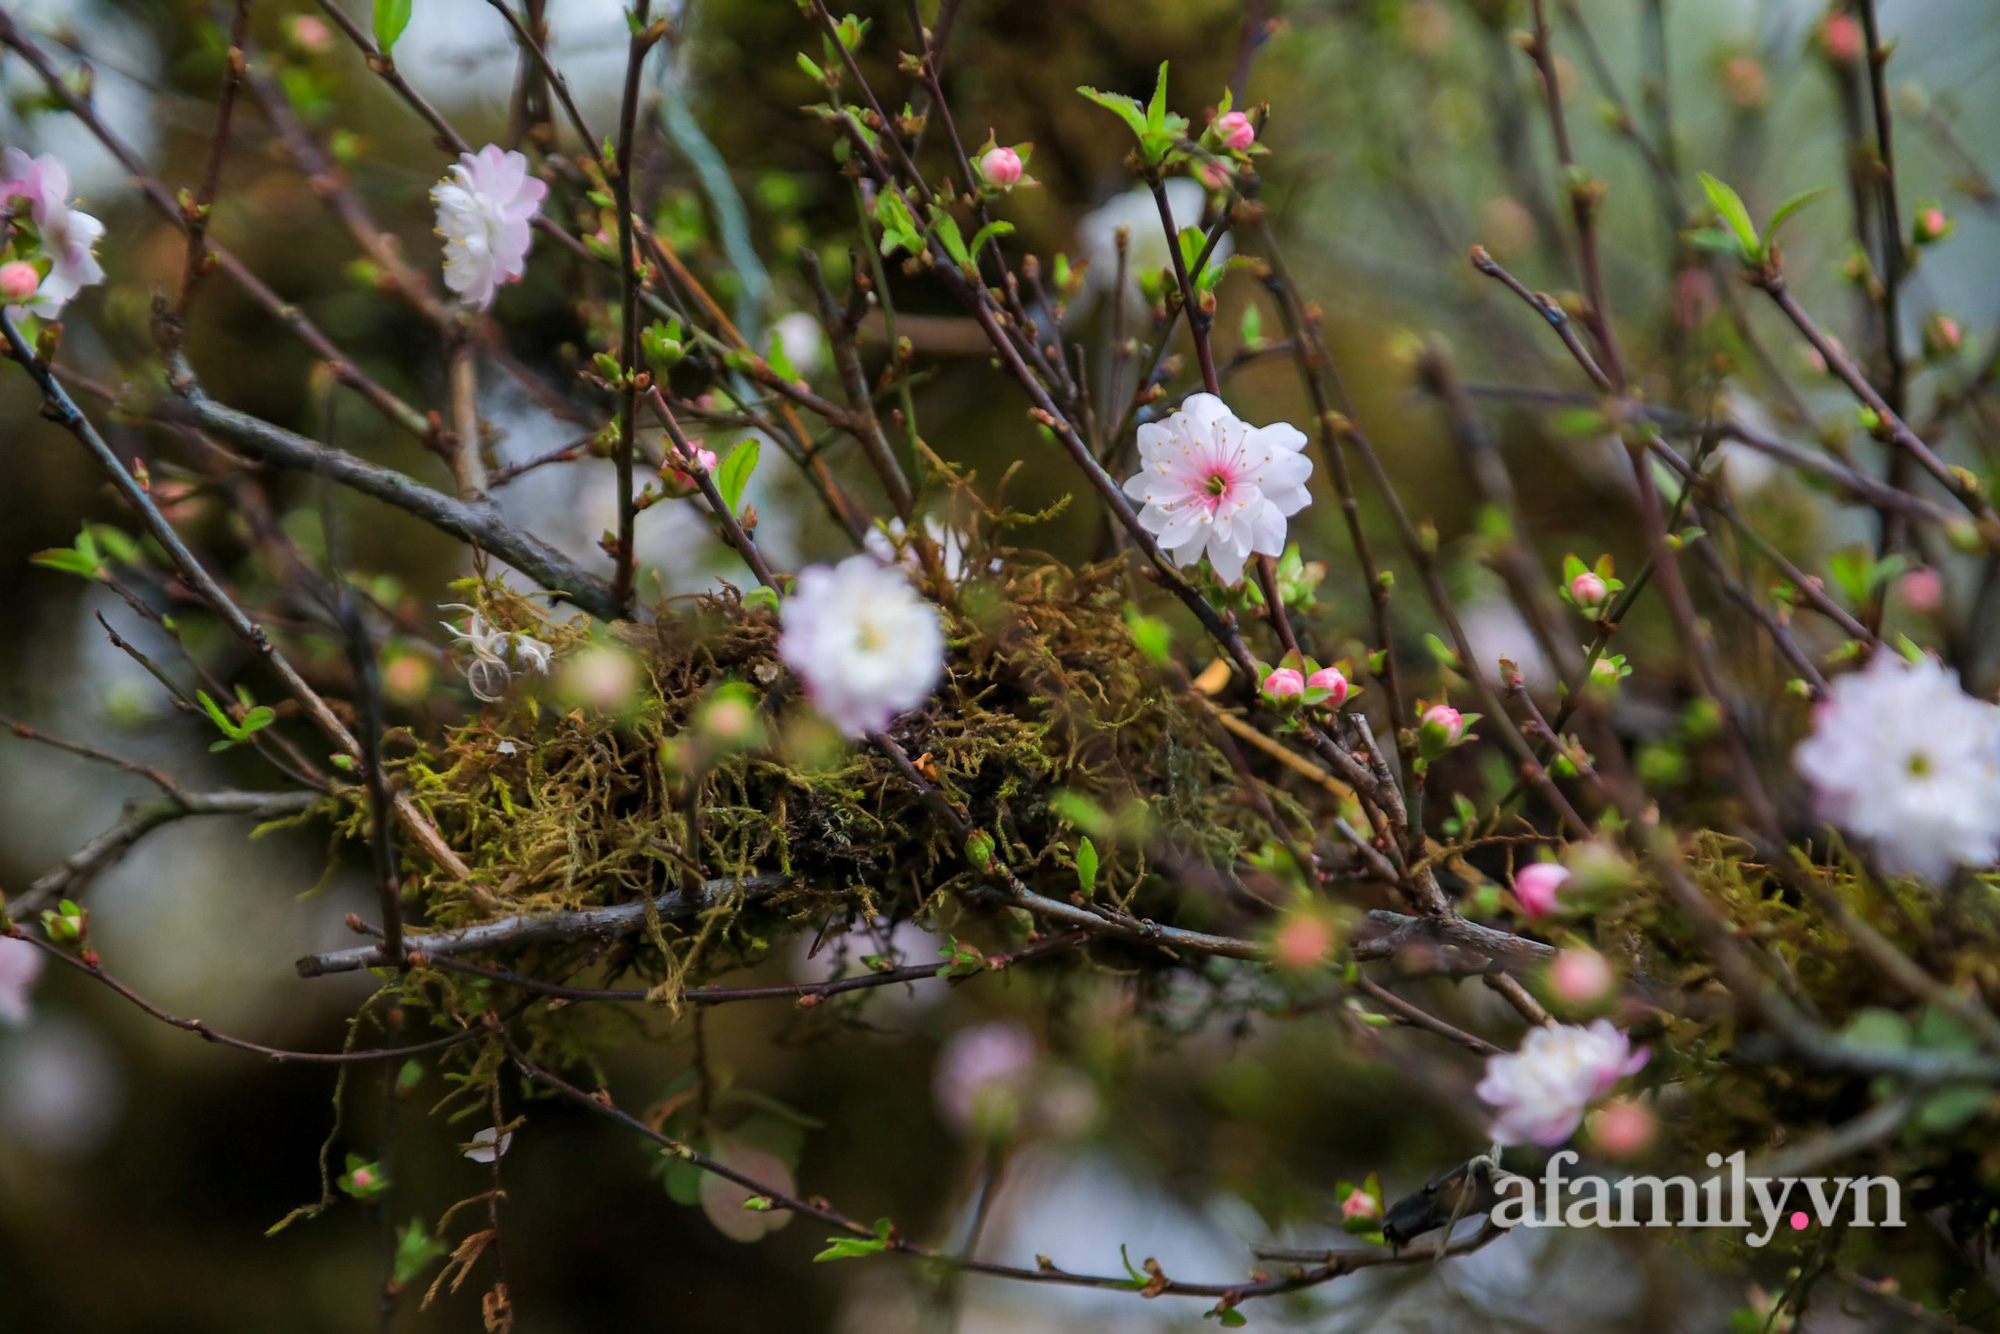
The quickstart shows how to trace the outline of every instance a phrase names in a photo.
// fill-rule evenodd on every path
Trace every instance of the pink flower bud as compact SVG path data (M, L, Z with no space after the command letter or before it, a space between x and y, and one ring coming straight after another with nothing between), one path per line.
M371 1187L376 1181L376 1177L373 1171L366 1167L356 1167L351 1174L352 1187L356 1190L365 1190Z
M1923 339L1926 351L1933 357L1944 357L1958 352L1963 344L1963 328L1956 319L1942 312L1934 312L1924 324Z
M1303 695L1306 685L1302 675L1297 669L1281 667L1273 670L1263 681L1263 690L1268 694L1281 697L1297 697Z
M1917 215L1915 229L1915 240L1919 245L1941 240L1951 232L1953 225L1948 215L1940 208L1933 205L1920 210Z
M1347 679L1336 667L1326 667L1320 669L1307 678L1305 684L1309 689L1325 689L1332 692L1326 703L1337 706L1345 702L1348 696L1350 687Z
M34 266L24 261L15 260L0 266L0 296L10 301L22 301L32 296L39 286L40 276Z
M1446 704L1441 703L1432 706L1421 716L1424 727L1441 731L1446 744L1455 743L1464 735L1465 723L1460 712Z
M1657 1134L1658 1126L1651 1112L1641 1103L1633 1099L1617 1098L1609 1101L1590 1116L1589 1133L1592 1145L1608 1157L1623 1159L1635 1156L1651 1145Z
M1023 164L1017 152L1010 147L996 147L983 154L979 161L979 172L989 184L1004 189L1010 189L1019 182L1023 174Z
M1255 131L1246 114L1239 111L1230 111L1216 118L1213 126L1216 136L1227 148L1237 151L1247 150L1255 141Z
M1524 911L1533 919L1554 913L1560 905L1559 893L1564 884L1571 878L1571 873L1567 868L1552 862L1538 862L1522 868L1516 874L1513 888L1515 897Z
M1578 606L1593 609L1603 603L1608 594L1608 589L1604 580L1596 573L1586 570L1575 575L1570 582L1569 591Z
M1273 941L1273 962L1282 969L1294 972L1302 972L1318 966L1327 958L1335 945L1334 934L1330 923L1316 913L1300 912L1290 916L1279 927Z
M1202 160L1194 169L1199 180L1211 191L1221 191L1227 189L1231 182L1232 175L1228 168L1218 161Z
M1550 965L1549 979L1551 988L1558 998L1570 1005L1589 1005L1602 999L1611 991L1615 981L1610 965L1601 954L1594 950L1578 948L1560 950Z
M1362 1189L1354 1189L1341 1204L1341 1212L1343 1220L1373 1218L1379 1215L1380 1209L1373 1195Z
M1900 582L1904 602L1911 610L1923 613L1935 612L1942 604L1944 599L1944 590L1941 575L1936 569L1927 567L1909 571Z
M1820 47L1828 61L1839 66L1849 66L1858 62L1863 55L1864 33L1859 23L1851 16L1844 13L1831 13L1825 18L1819 34Z
M331 46L333 39L332 31L325 22L312 15L298 15L291 20L288 31L291 42L300 49L310 53L324 52Z

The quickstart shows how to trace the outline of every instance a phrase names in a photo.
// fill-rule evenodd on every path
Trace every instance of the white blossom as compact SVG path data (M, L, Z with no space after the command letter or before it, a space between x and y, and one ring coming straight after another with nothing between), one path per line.
M1588 1106L1611 1091L1621 1078L1642 1068L1650 1053L1645 1047L1633 1052L1627 1035L1602 1018L1589 1026L1545 1025L1531 1030L1517 1053L1491 1056L1475 1093L1498 1111L1490 1135L1500 1145L1532 1143L1549 1148L1562 1143L1576 1131Z
M495 628L473 607L463 604L444 604L440 610L465 612L468 617L467 627L460 629L447 622L440 623L473 656L466 668L468 686L477 698L489 702L502 698L515 670L525 670L547 674L554 650L546 643L522 632L508 632Z
M1812 735L1794 751L1794 765L1813 787L1819 816L1871 845L1882 867L1893 874L1909 873L1934 883L1948 879L1957 864L1987 866L2000 857L2000 709L1961 691L1955 674L1927 657L1913 665L1889 650L1878 650L1866 670L1836 679L1815 714Z
M31 993L45 966L41 949L26 941L10 937L0 937L0 1024L18 1026L27 1023L31 1015Z
M430 193L437 207L435 228L445 239L444 280L468 307L483 310L490 305L499 286L521 279L532 238L531 224L547 191L546 183L531 175L524 155L489 144L476 154L465 153Z
M470 1142L471 1146L463 1150L463 1157L476 1163L491 1164L508 1151L513 1137L513 1133L500 1134L494 1127L488 1127L474 1134Z
M1311 502L1306 483L1313 465L1303 451L1307 438L1294 427L1281 423L1257 429L1240 420L1216 396L1197 392L1163 422L1141 424L1136 434L1142 468L1124 483L1126 495L1145 503L1138 521L1180 565L1191 565L1206 555L1216 576L1226 583L1237 583L1249 554L1282 555L1288 518Z
M1138 275L1167 268L1173 262L1158 207L1149 187L1141 185L1109 200L1079 221L1077 232L1079 248L1090 264L1085 278L1092 293L1108 292L1117 283L1118 257L1116 234L1121 227L1129 233L1126 255L1126 285L1119 298L1135 309L1141 305ZM1203 184L1189 177L1175 176L1162 183L1177 228L1201 227L1207 197ZM1233 248L1228 234L1220 238L1207 263L1218 266L1228 258Z
M826 362L826 334L819 321L805 312L796 311L779 318L772 327L779 345L794 370L801 376L815 375Z
M822 715L851 738L883 728L896 716L923 703L941 674L945 644L937 611L919 597L903 570L883 566L871 555L857 554L832 567L814 566L799 573L794 593L783 604L784 631L779 646L781 657L804 682L808 697Z
M865 549L884 563L898 564L915 574L922 574L923 566L917 552L906 542L907 528L902 518L891 518L884 527L871 528L864 538ZM955 585L965 576L965 559L964 540L958 532L946 526L933 516L926 516L923 521L924 534L938 546L946 580ZM998 570L1002 562L996 559L989 563L989 569Z
M43 318L54 318L63 306L83 288L101 283L105 275L93 252L105 228L97 218L70 207L68 171L59 160L47 153L33 157L11 146L4 152L4 170L0 170L0 202L12 207L17 198L25 201L25 215L39 234L42 253L52 264L25 309Z

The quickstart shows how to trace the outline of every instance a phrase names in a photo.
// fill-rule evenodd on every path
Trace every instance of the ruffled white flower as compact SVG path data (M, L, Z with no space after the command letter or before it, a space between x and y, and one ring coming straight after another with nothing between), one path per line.
M463 1149L463 1157L476 1163L491 1164L508 1151L513 1137L513 1133L500 1134L494 1127L489 1127L474 1134L470 1142L471 1147Z
M42 950L26 941L10 937L0 937L0 1024L19 1026L27 1023L31 1015L31 993L45 966Z
M432 189L438 233L445 238L444 282L469 307L482 310L490 305L499 286L519 280L525 272L525 261L532 241L531 224L548 189L545 183L531 175L524 155L489 144L477 154L462 154L449 175Z
M1314 465L1302 452L1307 438L1294 427L1281 423L1257 429L1240 420L1216 396L1197 392L1163 422L1142 424L1136 433L1142 469L1124 482L1125 494L1145 504L1138 521L1182 567L1207 556L1216 576L1227 584L1238 582L1249 554L1282 555L1288 518L1311 502L1306 483Z
M1079 221L1077 232L1079 248L1090 264L1086 274L1088 292L1099 294L1107 292L1117 283L1118 259L1116 236L1119 228L1127 229L1126 286L1119 298L1135 309L1142 305L1139 274L1158 271L1173 264L1156 202L1149 187L1141 185L1109 200ZM1176 228L1201 227L1207 196L1203 185L1190 177L1174 176L1163 183ZM1219 239L1208 264L1221 265L1232 252L1231 238L1226 234Z
M1836 679L1816 711L1812 735L1794 750L1794 766L1813 786L1819 816L1869 844L1883 868L1893 874L1912 874L1933 883L1947 880L1956 865L1988 866L2000 857L2000 709L1959 689L1956 675L1929 658L1912 665L1891 651L1879 650L1865 670Z
M1518 1053L1491 1056L1475 1093L1498 1111L1490 1134L1498 1145L1536 1144L1549 1148L1564 1142L1576 1131L1588 1106L1611 1091L1621 1078L1639 1070L1650 1056L1647 1049L1632 1050L1627 1035L1602 1018L1587 1027L1569 1025L1541 1026L1528 1033Z
M468 624L463 630L447 622L439 623L473 656L466 668L468 686L477 698L490 703L502 698L515 670L524 670L547 674L554 651L550 645L526 633L497 630L473 607L463 604L444 604L440 610L466 612Z
M80 289L101 283L106 276L93 251L105 228L98 219L70 207L68 170L49 153L31 157L19 149L8 147L4 154L4 171L0 171L0 202L20 210L25 202L25 214L40 236L42 254L51 264L31 300L21 307L43 318L53 318Z
M779 646L781 657L801 679L816 710L851 738L884 728L896 716L924 702L941 674L945 643L937 611L919 597L903 570L884 566L870 555L857 554L832 567L814 566L799 573L794 593L783 604L784 631Z

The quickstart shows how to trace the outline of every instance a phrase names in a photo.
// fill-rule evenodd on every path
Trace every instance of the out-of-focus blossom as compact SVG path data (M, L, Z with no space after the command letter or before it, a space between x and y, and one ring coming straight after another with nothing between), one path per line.
M1591 1144L1598 1151L1614 1159L1630 1158L1644 1151L1657 1137L1658 1123L1649 1109L1639 1100L1621 1097L1608 1100L1589 1116L1586 1127Z
M978 162L980 174L989 184L1002 189L1011 188L1019 182L1024 172L1024 165L1019 155L1012 147L997 146L983 153Z
M887 726L896 716L924 702L943 671L944 637L937 610L921 599L902 570L882 566L872 555L857 554L832 567L812 566L799 574L793 594L782 605L784 628L779 647L781 658L798 674L814 707L844 734L854 738Z
M697 473L712 474L718 463L716 454L705 447L696 446L693 451L695 457L693 469L687 467L683 458L677 449L670 445L661 472L662 480L667 482L672 493L683 497L700 491Z
M83 288L101 283L105 274L93 251L105 228L98 219L71 207L69 174L61 162L48 153L32 157L17 148L9 148L0 157L0 203L22 208L39 235L42 253L52 265L24 307L41 318L52 318Z
M331 47L333 40L332 31L326 23L314 15L295 15L289 22L286 29L289 39L299 50L311 54L323 53Z
M41 949L26 941L10 937L0 937L0 1024L17 1026L27 1023L32 1013L31 997L33 989L44 969L45 963Z
M1539 232L1533 213L1517 199L1510 196L1499 196L1484 202L1479 211L1479 239L1493 255L1506 259L1524 254L1534 247Z
M1643 1047L1634 1053L1626 1034L1604 1019L1587 1026L1547 1025L1531 1030L1517 1053L1489 1057L1485 1075L1476 1088L1477 1095L1498 1112L1490 1134L1501 1145L1532 1143L1548 1148L1562 1143L1574 1133L1589 1105L1611 1091L1620 1079L1644 1066L1649 1054Z
M521 279L532 240L532 222L548 189L545 183L531 174L526 156L490 143L477 154L465 153L431 192L436 208L436 228L445 239L444 283L469 307L482 311L490 305L499 286Z
M947 1124L960 1132L1001 1133L1013 1126L1035 1077L1040 1057L1034 1036L1022 1025L1010 1022L990 1022L959 1030L946 1042L935 1067L933 1090L937 1107Z
M1933 567L1924 567L1906 572L1899 584L1903 600L1910 609L1922 613L1934 612L1943 605L1945 591L1942 577L1939 571Z
M1529 917L1542 917L1555 912L1560 905L1559 893L1572 874L1566 867L1552 862L1536 862L1520 869L1516 874L1513 888L1515 897Z
M474 1134L469 1142L471 1146L463 1149L463 1157L476 1163L490 1164L506 1154L513 1138L513 1133L500 1134L494 1127L488 1127Z
M1313 462L1302 452L1307 438L1296 428L1282 422L1258 429L1237 418L1217 396L1197 392L1164 421L1142 424L1136 433L1142 468L1124 483L1125 494L1145 504L1138 521L1179 565L1191 565L1206 555L1217 578L1231 585L1240 580L1250 554L1282 555L1288 519L1312 500L1306 485Z
M1738 55L1724 60L1721 69L1721 78L1725 95L1737 108L1748 111L1760 110L1768 102L1770 93L1769 78L1762 64L1752 56Z
M1569 948L1558 951L1549 968L1549 982L1551 989L1560 1000L1572 1006L1587 1006L1602 1000L1611 990L1616 980L1608 962L1600 952L1585 948Z
M1355 1189L1349 1192L1340 1209L1343 1221L1375 1218L1382 1212L1375 1197L1370 1191L1363 1189Z
M760 1194L713 1172L704 1172L699 1187L700 1206L715 1228L731 1240L752 1243L786 1226L794 1216L791 1210L779 1208L765 1210L746 1208L745 1204ZM710 1149L716 1160L769 1190L789 1196L796 1195L796 1178L789 1164L776 1154L735 1137L720 1137Z
M796 311L779 318L772 327L786 359L801 376L813 376L824 366L826 359L826 337L824 329L817 319L803 311Z
M0 1060L0 1140L11 1141L52 1156L78 1156L97 1148L113 1132L124 1097L124 1082L117 1059L92 1027L52 1015L39 1017L33 1025L6 1039Z
M1858 63L1864 54L1865 34L1859 22L1852 16L1843 12L1831 12L1825 18L1818 33L1819 44L1826 59L1835 65L1850 66Z
M1115 283L1118 267L1117 233L1123 228L1128 234L1126 289L1113 295L1134 309L1140 307L1139 274L1159 271L1173 262L1158 209L1150 189L1143 185L1116 196L1079 221L1077 232L1079 247L1089 266L1087 280L1093 292L1108 292ZM1177 228L1200 227L1206 204L1206 189L1191 177L1173 177L1162 183ZM1208 263L1219 266L1232 254L1232 241L1226 233L1218 242Z
M1935 205L1928 205L1918 210L1913 231L1914 240L1920 245L1927 245L1943 240L1955 230L1955 223L1943 209Z
M1815 712L1812 734L1794 750L1794 765L1813 787L1819 816L1870 844L1882 866L1892 874L1910 873L1935 884L1946 880L1956 865L1987 866L2000 856L2000 708L1963 692L1955 674L1927 657L1914 664L1882 648L1863 671L1836 679Z
M1289 913L1278 927L1272 942L1272 960L1280 969L1293 972L1303 972L1317 967L1327 959L1337 943L1332 923L1319 913L1308 910Z
M1940 310L1932 313L1926 320L1923 327L1923 340L1926 353L1935 358L1948 357L1958 352L1963 345L1963 329L1958 320Z
M631 653L610 644L599 644L584 649L567 659L559 685L566 698L601 713L620 714L630 708L636 699L640 684L640 666Z

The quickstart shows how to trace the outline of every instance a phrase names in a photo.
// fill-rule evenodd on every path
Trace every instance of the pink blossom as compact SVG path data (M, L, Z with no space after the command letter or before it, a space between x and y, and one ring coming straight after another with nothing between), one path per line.
M1282 667L1273 670L1263 679L1263 688L1266 693L1282 697L1295 697L1303 695L1306 685L1302 674L1296 669Z
M1579 607L1594 608L1601 604L1608 594L1608 588L1604 580L1593 572L1587 570L1578 573L1570 581L1569 590Z
M788 1209L755 1210L744 1207L757 1194L744 1186L714 1173L703 1173L699 1190L701 1205L708 1218L723 1235L734 1241L751 1243L786 1226L795 1215ZM793 1195L797 1188L793 1170L783 1158L763 1148L732 1137L718 1138L712 1147L713 1155L724 1165L771 1190Z
M1218 581L1237 584L1249 554L1283 555L1287 519L1312 501L1306 485L1313 463L1302 451L1307 439L1297 428L1281 423L1256 429L1235 416L1215 394L1195 393L1164 421L1139 425L1136 435L1142 469L1124 481L1124 493L1144 504L1138 522L1179 565L1191 565L1206 555Z
M92 250L105 231L100 220L70 208L68 172L50 153L32 157L11 146L4 151L4 172L0 172L0 204L18 197L26 201L27 215L39 234L43 253L52 264L26 308L37 316L50 320L83 288L101 283L105 275Z
M707 448L698 446L694 448L695 464L693 469L688 468L678 448L670 448L665 465L662 470L662 476L683 494L691 494L699 490L699 475L713 474L718 462L716 454Z
M1001 146L989 150L980 157L978 165L981 175L988 183L1002 189L1010 189L1022 179L1024 167L1018 152L1009 147Z
M1901 590L1904 602L1914 611L1925 613L1935 612L1942 604L1944 599L1944 589L1941 574L1935 568L1925 567L1910 571L1901 579Z
M1915 238L1919 244L1941 240L1952 230L1952 224L1948 215L1938 206L1929 206L1919 211L1916 221Z
M1278 928L1273 943L1273 960L1279 967L1289 971L1302 972L1315 967L1324 961L1334 947L1335 939L1331 924L1317 913L1301 912L1289 916Z
M1350 1192L1341 1205L1342 1220L1375 1218L1380 1214L1380 1209L1373 1195L1366 1190L1358 1188Z
M1004 1129L1014 1121L1039 1064L1039 1051L1032 1033L1019 1023L994 1022L963 1029L954 1034L940 1053L934 1076L934 1097L946 1122L961 1131Z
M1213 127L1218 138L1227 148L1236 151L1247 150L1255 141L1255 130L1245 113L1238 111L1230 111L1216 118Z
M0 266L0 297L11 303L24 301L34 294L41 281L41 276L32 264L17 259Z
M1638 1100L1627 1098L1616 1098L1608 1101L1589 1117L1588 1131L1591 1142L1598 1151L1612 1158L1623 1159L1632 1157L1646 1149L1657 1136L1658 1124L1652 1113Z
M1464 735L1465 725L1462 713L1446 704L1440 703L1429 707L1422 716L1422 723L1426 728L1435 729L1442 733L1447 744L1457 742Z
M0 937L0 1024L24 1025L31 1016L30 994L46 964L40 949L27 941L11 937Z
M1632 1050L1627 1035L1602 1018L1588 1027L1548 1024L1531 1030L1517 1053L1489 1057L1485 1075L1474 1091L1497 1112L1490 1134L1501 1145L1532 1143L1548 1148L1561 1144L1577 1130L1586 1109L1647 1062L1648 1049Z
M1209 160L1203 160L1196 165L1195 172L1199 180L1211 191L1221 191L1228 188L1232 180L1232 174L1228 167L1221 162Z
M1532 918L1544 917L1558 910L1560 890L1571 877L1571 872L1565 867L1553 862L1538 862L1522 868L1516 874L1513 888L1515 897L1524 911Z
M1573 1006L1590 1005L1604 998L1616 982L1608 962L1598 951L1581 948L1559 950L1550 966L1549 979L1551 988L1559 999Z
M532 240L531 225L547 192L547 185L530 174L527 157L489 143L477 154L463 153L449 176L433 188L437 230L445 239L444 282L469 307L482 311L490 305L499 286L521 279Z
M1819 34L1821 47L1827 59L1837 65L1851 65L1859 61L1863 54L1864 34L1860 25L1851 15L1835 12L1826 16Z
M300 49L312 53L320 53L329 49L333 39L331 30L325 22L312 15L298 15L291 19L288 30L291 41Z
M1336 707L1346 701L1350 690L1348 679L1337 668L1328 666L1320 669L1309 676L1305 683L1308 689L1324 689L1332 692L1325 702Z

